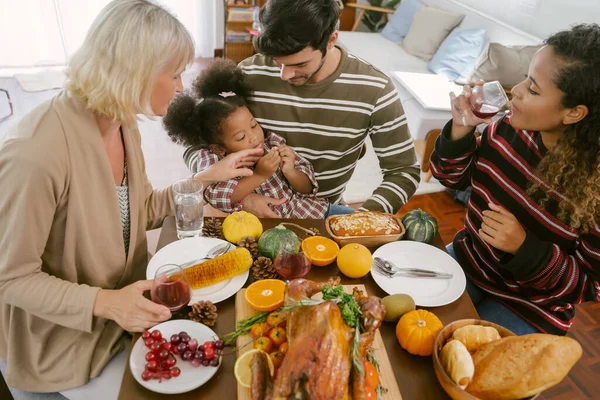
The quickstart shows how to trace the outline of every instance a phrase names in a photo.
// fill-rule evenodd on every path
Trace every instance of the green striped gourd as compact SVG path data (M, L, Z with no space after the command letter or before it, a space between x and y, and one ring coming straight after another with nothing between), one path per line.
M406 230L405 238L409 240L420 242L429 243L431 242L438 231L438 224L435 218L426 212L419 209L409 211L403 218L402 222Z

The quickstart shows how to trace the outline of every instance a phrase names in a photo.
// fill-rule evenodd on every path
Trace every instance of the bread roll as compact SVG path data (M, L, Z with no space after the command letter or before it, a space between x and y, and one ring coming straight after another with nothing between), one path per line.
M379 212L369 211L365 212L357 212L349 214L336 216L330 220L330 228L334 235L343 237L358 236L373 236L380 235L401 234L401 229L398 223L392 215Z
M481 346L473 356L475 371L473 379L465 390L471 394L481 399L496 399L509 400L525 398L536 394L560 382L582 355L582 349L578 342L570 338L544 334L530 334L530 335L506 337Z
M461 342L462 342L470 353L474 353L482 345L497 340L501 338L498 332L494 327L478 325L469 325L462 327L453 332L452 338Z
M443 346L440 356L442 366L453 381L463 389L467 386L473 377L474 373L474 364L471 355L463 343L457 340L451 340Z

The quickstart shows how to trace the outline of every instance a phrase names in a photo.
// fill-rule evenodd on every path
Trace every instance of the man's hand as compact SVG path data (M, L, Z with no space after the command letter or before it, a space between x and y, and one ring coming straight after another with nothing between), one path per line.
M254 173L259 175L267 179L271 177L277 170L281 162L281 157L277 148L273 148L270 152L261 158L257 163L255 168Z
M280 167L284 175L289 173L294 170L295 164L294 162L296 154L292 148L286 145L283 145L278 148L279 154L281 157L281 162Z
M273 212L269 205L280 205L285 203L286 199L276 199L268 197L253 193L251 193L244 198L242 202L242 206L243 210L251 213L260 218L280 218L280 216Z
M489 202L490 210L483 211L483 219L482 226L479 232L480 237L487 243L500 250L514 255L519 250L526 238L526 232L514 215L502 207Z

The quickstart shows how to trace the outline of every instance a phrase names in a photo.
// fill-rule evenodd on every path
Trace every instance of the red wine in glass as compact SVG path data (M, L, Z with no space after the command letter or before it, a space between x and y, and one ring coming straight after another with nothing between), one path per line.
M277 273L285 279L294 279L303 277L311 270L311 263L308 259L302 252L294 253L283 250L281 250L277 255L274 261L274 268Z
M157 270L152 284L151 297L153 302L166 306L171 312L175 312L181 309L187 305L191 299L191 289L185 277L183 270L178 265L164 265Z
M490 105L483 103L485 104L476 105L470 104L471 111L472 111L474 115L482 119L485 119L490 118L497 114L500 110L500 108L495 106Z
M508 105L509 100L503 87L498 81L494 81L473 87L469 101L470 108L474 115L483 119L491 118Z

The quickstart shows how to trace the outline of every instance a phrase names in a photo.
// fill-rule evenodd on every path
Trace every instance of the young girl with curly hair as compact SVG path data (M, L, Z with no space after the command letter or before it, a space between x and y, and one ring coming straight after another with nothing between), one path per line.
M468 276L467 289L482 319L490 320L521 334L540 331L556 334L565 334L573 322L575 304L600 298L600 98L600 25L584 24L551 36L533 58L526 78L512 89L512 110L504 117L493 122L477 118L469 109L468 102L471 92L468 86L459 97L451 94L453 119L444 127L431 158L433 175L448 187L461 190L471 184L472 192L465 221L465 228L458 233L447 250L456 257ZM490 123L481 136L474 136L475 125Z
M312 164L288 146L283 138L274 133L265 133L246 106L250 94L243 84L243 74L231 60L217 59L195 79L192 91L183 93L173 100L163 121L170 137L177 143L190 147L186 152L195 152L192 172L200 172L217 162L227 155L246 149L259 148L264 149L264 155L255 163L253 175L215 183L206 187L204 197L215 208L225 212L234 212L242 209L242 201L250 192L273 198L272 210L282 218L319 219L336 214L346 214L355 211L347 206L331 204L325 199L317 198L318 187Z

